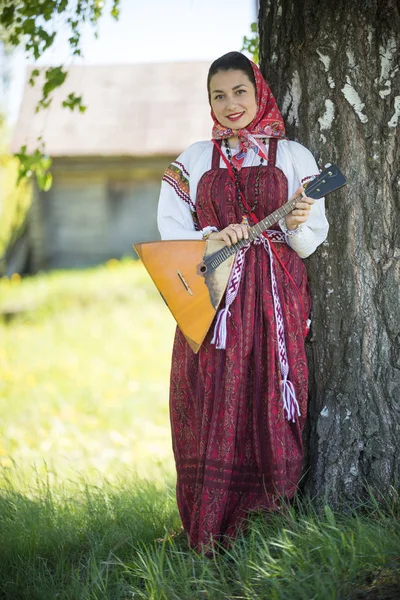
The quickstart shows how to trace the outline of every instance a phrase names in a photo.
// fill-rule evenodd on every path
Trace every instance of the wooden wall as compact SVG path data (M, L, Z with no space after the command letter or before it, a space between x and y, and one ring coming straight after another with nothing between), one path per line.
M135 255L131 245L137 242L159 239L156 220L158 199L162 175L172 157L144 159L121 158L109 159L56 159L53 164L53 185L49 193L35 191L29 227L32 251L32 262L33 272L41 269L82 267L100 263L110 258L119 258L125 255Z

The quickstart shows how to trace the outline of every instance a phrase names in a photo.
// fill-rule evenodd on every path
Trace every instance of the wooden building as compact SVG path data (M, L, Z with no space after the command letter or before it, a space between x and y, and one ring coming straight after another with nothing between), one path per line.
M40 79L33 88L27 84L12 144L13 153L26 143L29 151L37 147L39 136L44 142L46 151L52 158L53 185L49 192L34 191L27 231L31 270L87 266L133 253L132 244L141 241L159 239L156 221L157 203L162 175L167 165L193 142L210 138L212 124L206 89L208 63L174 63L113 66L86 66L72 67L64 85L56 91L49 109L35 113L35 107L40 97ZM87 109L84 114L61 107L61 103L71 91L81 96Z

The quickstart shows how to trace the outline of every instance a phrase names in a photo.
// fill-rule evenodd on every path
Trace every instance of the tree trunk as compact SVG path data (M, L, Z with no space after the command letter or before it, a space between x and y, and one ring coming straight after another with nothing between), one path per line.
M283 112L289 137L299 141L310 149L320 164L335 161L347 176L349 185L326 199L330 228L328 239L307 262L313 294L313 327L308 347L310 374L309 455L306 488L314 495L326 498L334 504L363 494L366 484L386 494L394 486L398 487L400 464L400 360L399 267L400 115L400 4L395 0L335 0L261 0L259 16L261 66Z

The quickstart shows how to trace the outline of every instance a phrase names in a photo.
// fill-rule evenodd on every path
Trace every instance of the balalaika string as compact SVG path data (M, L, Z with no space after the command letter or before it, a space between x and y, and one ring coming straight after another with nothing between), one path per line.
M301 196L296 196L281 207L259 222L248 229L249 236L247 240L243 239L229 247L227 246L212 254L205 258L200 269L203 274L210 269L215 269L221 264L230 256L249 243L262 235L265 230L292 211ZM309 183L306 189L307 193L311 194L315 191L319 191L318 187L325 183L324 177L334 177L333 171L327 171L314 180Z

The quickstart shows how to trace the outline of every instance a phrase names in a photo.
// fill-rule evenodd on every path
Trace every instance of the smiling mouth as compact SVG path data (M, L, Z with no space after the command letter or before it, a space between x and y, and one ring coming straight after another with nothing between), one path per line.
M238 120L244 115L244 111L239 113L234 113L227 116L227 118L231 121L236 121Z

